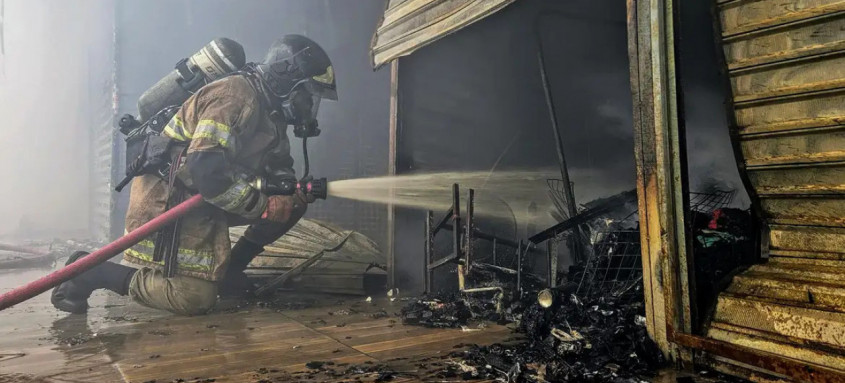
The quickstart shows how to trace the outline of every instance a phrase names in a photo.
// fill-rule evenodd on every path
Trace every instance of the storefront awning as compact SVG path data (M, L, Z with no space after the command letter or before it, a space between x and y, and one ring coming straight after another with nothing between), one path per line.
M378 68L384 64L397 58L409 54L422 47L488 16L514 2L516 0L389 0L387 7L373 38L371 48L371 54L374 68Z

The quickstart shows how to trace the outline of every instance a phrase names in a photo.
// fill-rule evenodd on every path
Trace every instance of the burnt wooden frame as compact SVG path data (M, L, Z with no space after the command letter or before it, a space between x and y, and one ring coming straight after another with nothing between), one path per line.
M677 6L680 0L627 0L628 40L634 119L635 153L637 169L637 184L648 331L663 353L688 368L695 362L707 361L710 356L722 357L775 373L802 382L845 382L845 376L829 370L813 368L799 361L709 338L693 333L697 318L695 306L692 250L684 228L688 209L686 163L681 85L675 59L678 48L675 38L679 18Z
M634 115L635 156L637 169L637 187L646 311L648 332L666 355L675 360L691 362L693 357L688 350L669 341L672 331L692 333L695 312L693 295L692 260L690 245L686 235L685 215L688 209L684 132L677 68L675 60L677 47L675 41L677 11L674 0L627 0L630 72Z

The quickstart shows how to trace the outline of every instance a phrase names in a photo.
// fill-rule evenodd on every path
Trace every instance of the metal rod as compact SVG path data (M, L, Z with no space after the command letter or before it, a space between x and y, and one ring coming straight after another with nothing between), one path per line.
M530 243L537 244L555 237L560 234L576 227L598 217L607 212L625 204L636 200L637 196L636 190L631 190L608 198L603 203L590 209L580 213L541 232L529 238Z
M493 244L492 251L492 264L496 266L498 266L497 261L497 243L498 239L494 237L492 241L492 246Z
M390 67L390 98L389 109L388 160L388 175L392 176L397 174L397 158L399 115L399 60L393 60ZM387 232L386 239L388 278L388 288L391 290L395 288L395 236L396 206L392 203L395 191L392 184L388 191L390 196L389 202L386 207Z
M464 258L465 272L469 273L472 266L473 247L474 217L473 219L474 211L474 189L469 189L468 191L467 210L465 228L465 241Z
M426 214L425 225L425 234L424 257L423 279L424 283L424 293L430 293L431 283L431 271L428 269L431 262L433 249L433 235L432 231L433 215L433 211L429 210Z
M551 288L556 286L557 259L557 238L545 242L547 243L547 256L548 254L547 262L548 272L547 281L547 285Z
M476 229L472 231L475 238L481 239L489 241L497 241L499 245L510 247L515 249L519 247L518 242L513 240L500 237L487 233L481 231ZM443 225L442 229L448 231L452 231L453 229L452 225L448 224Z
M459 184L453 184L453 206L452 217L454 230L452 231L453 235L453 243L454 253L458 258L462 258L461 237L460 194Z
M474 288L466 289L462 290L462 292L467 293L476 293L483 292L496 291L503 292L503 289L500 287L483 287L479 288Z
M577 209L571 182L568 171L565 155L565 150L559 128L555 106L545 65L545 61L542 42L539 30L539 25L535 27L536 33L538 56L538 61L541 79L545 95L545 99L549 113L551 125L556 146L557 157L560 169L564 192L566 199L566 206L570 217L577 215ZM577 235L572 239L576 249L580 249L580 236ZM580 253L577 250L572 253L576 260L580 260ZM538 18L537 23L540 23Z
M523 257L522 250L522 245L523 241L519 239L519 246L517 249L517 286L517 291L520 298L522 297L522 286L521 282L522 276L522 261Z
M445 257L439 259L428 264L428 270L432 271L447 264L452 263L462 263L460 258L456 256L457 255L453 253Z
M453 211L452 213L454 230L452 231L453 235L453 244L454 252L452 256L455 260L459 260L463 258L463 255L461 243L461 225L460 192L459 186L456 182L453 186ZM464 274L464 266L458 263L457 272L459 289L463 290L465 281Z
M322 258L326 251L322 251L291 269L280 275L275 277L263 286L254 291L256 296L262 296L270 292L274 291L277 286L282 286L291 278L298 275Z
M455 206L453 205L445 214L441 220L432 228L432 236L435 235L448 224L448 221L452 219Z

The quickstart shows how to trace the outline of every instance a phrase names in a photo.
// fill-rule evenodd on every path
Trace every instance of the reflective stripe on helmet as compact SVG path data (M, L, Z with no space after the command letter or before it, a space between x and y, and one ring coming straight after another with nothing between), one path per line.
M312 79L318 82L331 85L334 85L335 82L333 68L332 66L328 66L326 71L325 73L321 75L313 76Z

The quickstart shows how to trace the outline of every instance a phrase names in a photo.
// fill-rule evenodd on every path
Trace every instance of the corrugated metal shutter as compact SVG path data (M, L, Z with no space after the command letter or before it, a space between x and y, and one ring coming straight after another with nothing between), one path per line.
M770 258L765 264L757 265L735 277L729 288L721 296L708 335L713 338L799 360L845 373L845 0L718 0L723 46L732 87L736 125L733 129L741 147L746 170L770 228Z
M373 38L371 52L374 67L377 68L386 63L401 56L407 55L420 48L496 12L516 0L389 0L383 17Z

